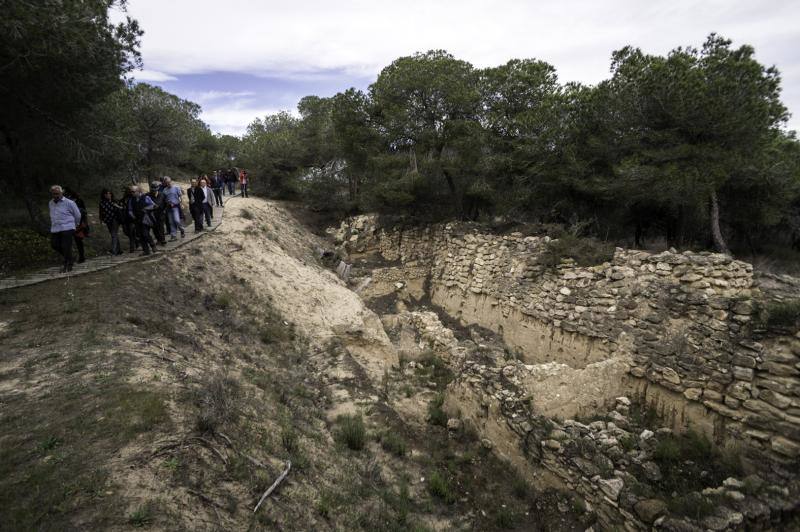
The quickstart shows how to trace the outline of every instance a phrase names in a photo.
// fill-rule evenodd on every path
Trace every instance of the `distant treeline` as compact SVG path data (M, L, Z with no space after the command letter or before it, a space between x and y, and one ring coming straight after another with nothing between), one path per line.
M350 212L372 210L423 219L491 219L561 224L581 233L642 246L644 239L662 238L675 247L713 247L725 251L730 246L750 253L771 246L800 248L800 148L794 134L782 130L788 115L781 101L779 72L756 61L752 47L733 48L730 41L712 34L700 48L676 48L664 58L628 46L612 54L611 77L595 86L558 82L555 68L543 61L514 59L501 66L479 69L440 50L399 58L384 69L366 93L352 88L327 99L309 95L299 103L299 118L284 112L254 121L243 138L239 156L273 195L301 198L319 208Z
M554 67L536 59L512 60L498 67L479 69L443 51L431 51L397 59L382 71L366 93L352 88L329 98L307 96L298 103L299 117L285 112L255 120L242 138L213 134L199 118L200 107L151 85L127 83L124 76L140 66L139 46L142 33L135 19L111 25L108 8L125 9L123 0L65 0L5 3L0 32L0 198L25 206L34 225L45 227L41 209L47 198L47 185L57 182L87 192L166 174L181 177L231 166L248 167L254 188L272 196L299 199L339 214L373 210L419 220L463 219L560 225L574 233L638 246L658 238L675 247L705 247L749 253L800 248L800 146L794 135L783 130L788 112L780 100L780 78L777 69L759 64L750 46L733 48L730 41L712 34L700 48L677 48L665 56L648 55L631 46L612 53L610 78L594 86L559 82Z
M44 0L37 2L1 2L0 33L0 202L3 224L20 223L16 213L24 208L36 228L45 231L49 228L43 215L48 197L47 186L55 183L69 186L86 194L99 192L101 187L110 186L118 192L122 185L166 174L183 177L233 165L239 138L213 134L199 118L200 106L151 85L126 82L124 77L141 65L139 49L142 32L134 19L113 25L109 19L109 8L125 9L125 0Z

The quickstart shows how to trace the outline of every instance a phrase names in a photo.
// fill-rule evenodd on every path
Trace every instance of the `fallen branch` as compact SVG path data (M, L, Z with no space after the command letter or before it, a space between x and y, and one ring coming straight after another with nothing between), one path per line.
M276 480L264 493L258 502L253 511L255 514L263 502L274 490L287 476L291 468L291 461L287 461L287 465L285 470L282 473Z
M152 459L162 455L171 450L184 445L187 443L185 439L178 441L172 441L160 447L151 453L150 459Z
M221 437L227 442L228 446L229 446L233 448L234 447L231 439L225 434L219 431L216 431L215 434Z
M251 456L237 449L234 445L230 437L223 433L218 431L213 434L220 437L227 442L228 446L235 452L241 456L246 459L255 466L263 469L267 469L267 466L265 464Z
M192 436L186 440L194 440L200 442L204 446L210 450L219 457L226 466L228 462L225 456L218 450L214 447L212 443L205 439L197 436Z

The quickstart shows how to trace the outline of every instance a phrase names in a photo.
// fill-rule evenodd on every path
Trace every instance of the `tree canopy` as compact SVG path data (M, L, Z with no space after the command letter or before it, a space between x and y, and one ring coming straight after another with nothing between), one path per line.
M780 77L776 68L758 63L751 46L733 47L732 42L712 33L700 47L679 47L662 57L628 46L612 53L610 78L594 86L559 82L555 67L537 59L513 59L500 66L478 69L441 49L399 58L383 69L366 93L351 88L328 98L309 96L300 101L299 116L277 115L254 121L244 138L246 164L271 177L272 193L304 197L320 208L379 211L425 219L463 218L563 224L600 237L638 246L661 237L671 246L708 246L725 251L781 242L800 248L798 144L793 132L784 130L787 111L780 99Z
M137 22L128 17L122 23L112 24L108 15L112 7L125 14L126 0L45 0L30 2L0 0L0 99L0 185L7 199L15 196L24 203L34 225L41 229L47 228L40 212L48 185L57 182L85 190L153 178L164 173L198 173L232 165L239 152L239 138L213 135L199 117L201 107L152 85L127 82L124 76L141 65L139 47L142 33Z

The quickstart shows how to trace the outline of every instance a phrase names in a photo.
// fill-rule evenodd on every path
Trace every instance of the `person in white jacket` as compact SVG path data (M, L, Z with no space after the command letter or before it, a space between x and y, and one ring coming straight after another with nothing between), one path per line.
M50 189L52 199L48 203L51 222L51 247L63 257L62 274L71 271L73 266L72 244L74 239L75 231L81 219L81 213L76 203L70 199L63 196L63 189L58 185L54 185Z

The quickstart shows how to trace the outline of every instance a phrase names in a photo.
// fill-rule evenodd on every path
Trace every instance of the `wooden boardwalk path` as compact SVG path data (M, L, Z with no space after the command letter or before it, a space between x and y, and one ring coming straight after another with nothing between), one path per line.
M177 249L214 230L222 223L224 212L224 207L214 207L214 216L212 220L212 225L201 232L195 232L191 220L187 219L189 225L185 228L186 236L173 241L167 240L166 246L157 245L155 254L142 256L139 250L133 253L125 253L117 256L103 255L87 260L82 264L75 263L72 271L67 273L61 273L61 264L42 270L4 278L0 278L0 290L3 290L40 283L55 279L61 279L107 269L112 268L118 265L146 259ZM120 232L120 242L124 249L127 249L127 238ZM96 231L106 233L104 225L98 224ZM240 196L225 196L224 204L233 199ZM54 252L54 263L58 262ZM110 243L110 236L103 234L108 238Z

